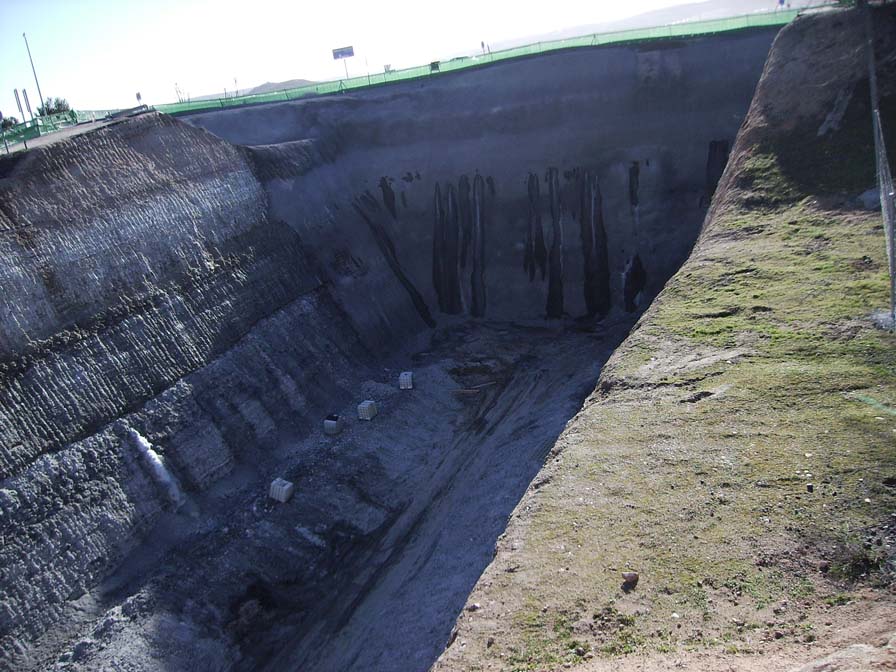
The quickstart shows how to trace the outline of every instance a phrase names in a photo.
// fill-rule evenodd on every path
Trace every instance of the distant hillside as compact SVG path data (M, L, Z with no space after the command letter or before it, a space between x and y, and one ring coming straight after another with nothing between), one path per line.
M275 91L295 88L316 83L312 80L302 79L293 79L280 82L267 82L252 88L246 89L241 89L236 92L239 96L266 93ZM225 97L225 91L217 93L197 96L191 96L190 99L196 101L216 99ZM234 94L234 90L227 90L226 95L232 97Z
M299 79L293 79L281 82L267 82L242 93L242 95L258 94L287 89L295 88L317 83L313 80Z
M542 34L530 35L517 39L498 42L491 44L493 50L510 48L535 42L562 39L595 33L611 32L697 21L715 19L747 14L775 11L777 4L776 0L706 0L704 1L678 5L644 13L621 20L592 23L575 26ZM791 9L800 9L810 6L828 4L828 0L791 0L788 4Z

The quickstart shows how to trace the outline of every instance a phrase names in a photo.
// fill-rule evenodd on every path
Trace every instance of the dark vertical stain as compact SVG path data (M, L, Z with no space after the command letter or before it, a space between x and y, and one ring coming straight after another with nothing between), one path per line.
M437 183L434 192L433 206L434 210L432 260L432 281L438 299L439 311L450 314L459 314L463 307L461 295L458 264L460 237L457 195L454 185L449 183L443 195L441 185Z
M383 215L378 203L373 195L368 191L354 201L353 206L358 213L368 225L383 256L396 277L405 289L419 315L430 328L434 328L436 324L431 315L425 300L404 272L398 260L394 245L391 240L385 227L380 219Z
M646 285L647 273L637 253L628 262L623 273L623 289L625 310L628 312L635 312L641 304L641 294Z
M435 188L433 206L434 213L433 228L432 269L432 278L433 286L437 296L439 310L445 312L446 301L445 296L443 260L444 261L445 221L440 184L436 183Z
M397 218L396 202L394 192L390 184L390 180L385 176L380 179L379 185L382 195L383 204L393 217L393 218Z
M489 176L486 178L486 182L490 196L494 198L496 195L496 190L495 183L493 177Z
M529 275L530 282L534 279L535 271L534 248L534 213L537 213L537 199L534 207L533 204L533 197L531 185L533 175L530 173L527 181L528 199L528 214L526 240L524 251L523 267L525 272Z
M534 279L536 267L540 269L542 281L546 275L547 254L541 217L540 181L536 174L530 172L527 183L529 210L529 231L527 235L527 255L531 254L528 269L530 280Z
M597 177L586 169L578 172L579 179L577 184L579 197L578 211L584 261L584 293L588 316L605 315L610 310L611 300L607 240L602 211L602 196Z
M458 211L462 237L460 260L460 268L466 268L468 251L471 243L472 235L472 211L470 201L470 182L467 176L465 175L460 177L458 187Z
M636 208L639 204L639 177L640 169L638 161L633 161L629 169L629 195L631 207Z
M400 195L401 199L402 206L406 209L408 208L406 193L405 191L402 191Z
M459 269L458 270L459 252L459 235L458 206L454 184L448 184L444 212L445 217L443 226L444 238L442 269L444 276L443 286L445 293L445 312L452 314L459 314L462 310Z
M559 173L556 168L549 168L546 177L552 222L552 234L548 272L548 295L546 308L547 318L559 318L563 316L564 308L563 285L563 236L562 225L563 209L560 200Z
M584 169L580 168L564 171L563 174L566 184L561 186L561 204L564 212L573 219L578 220L584 202L582 193L584 173Z
M471 254L472 267L471 272L471 314L475 317L481 317L485 316L486 300L486 295L484 279L484 231L487 224L487 205L486 183L478 173L473 180L472 225Z
M727 163L729 154L729 144L727 140L714 140L709 143L706 171L705 200L705 205L708 205L715 191Z

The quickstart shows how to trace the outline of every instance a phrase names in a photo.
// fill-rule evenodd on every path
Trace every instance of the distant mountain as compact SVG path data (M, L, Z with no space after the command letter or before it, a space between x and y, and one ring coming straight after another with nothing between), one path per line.
M240 96L265 93L295 88L316 83L315 81L303 79L293 79L280 82L267 82L252 88L246 89L241 89L237 92ZM210 94L195 96L191 96L190 100L195 101L210 100L226 97L225 92ZM232 90L227 90L226 96L231 97L236 93Z
M668 25L687 22L716 19L756 13L774 12L778 6L777 0L705 0L656 10L620 20L580 25L555 31L490 44L493 51L534 43L568 38L585 35ZM831 0L791 0L788 4L792 10L824 4L833 4Z
M265 93L287 89L296 88L316 83L315 81L303 79L294 79L281 82L267 82L244 92L240 91L240 95L245 95Z

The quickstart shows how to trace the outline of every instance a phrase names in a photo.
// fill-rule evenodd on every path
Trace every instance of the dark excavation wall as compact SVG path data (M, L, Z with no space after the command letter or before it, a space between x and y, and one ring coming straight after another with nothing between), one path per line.
M214 111L182 117L231 142L260 146L313 138L329 157L300 180L274 179L266 182L273 213L305 237L312 232L328 250L322 262L337 275L348 246L362 243L352 234L359 221L344 214L355 210L388 249L389 266L412 305L425 301L428 311L418 311L422 324L442 313L510 319L595 315L626 306L624 285L628 276L629 310L643 308L687 256L754 89L775 31L766 30L696 39L582 50L523 60L357 94L308 101ZM337 288L341 300L352 303L359 321L379 322L385 304L399 300L379 293L376 304L365 307L352 278L343 277Z
M415 335L460 316L519 321L606 316L613 311L640 312L689 253L775 33L772 29L696 39L559 53L354 95L201 114L178 120L151 114L0 162L0 566L0 650L19 651L57 622L63 609L116 567L165 513L181 505L179 490L191 498L239 467L251 471L258 456L318 423L381 358Z
M259 158L172 118L150 115L27 154L4 165L0 188L0 538L0 648L11 651L16 638L33 639L57 618L65 601L79 597L134 547L163 511L177 507L147 459L126 438L133 427L152 442L184 490L199 493L239 464L250 464L285 433L305 430L347 393L348 382L370 358L339 306L327 292L313 256L294 230L268 217L264 190L254 174ZM313 157L295 147L289 154L290 171L297 176ZM272 157L267 172L279 169Z

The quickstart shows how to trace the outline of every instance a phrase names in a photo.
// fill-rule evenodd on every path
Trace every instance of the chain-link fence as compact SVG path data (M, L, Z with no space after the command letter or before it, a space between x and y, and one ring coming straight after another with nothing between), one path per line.
M104 119L116 110L72 111L49 115L39 116L30 121L17 124L2 131L2 140L0 140L0 151L4 146L4 140L7 145L15 145L19 143L24 143L37 137L58 131L64 128L83 123Z
M755 28L785 25L794 19L801 10L783 10L775 12L760 13L719 19L682 23L656 27L595 34L536 43L477 55L454 58L447 61L435 61L427 65L319 83L268 93L155 105L158 111L173 114L210 110L243 105L286 101L309 96L328 94L409 80L414 80L454 71L484 66L498 61L574 48L705 35Z

